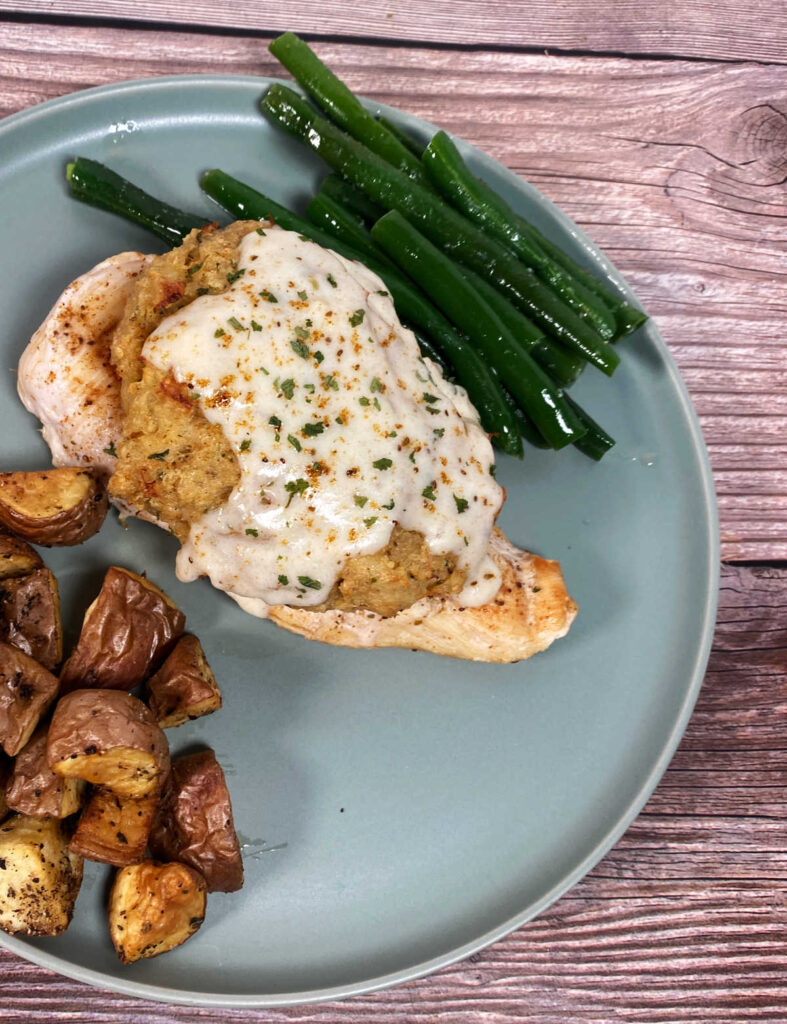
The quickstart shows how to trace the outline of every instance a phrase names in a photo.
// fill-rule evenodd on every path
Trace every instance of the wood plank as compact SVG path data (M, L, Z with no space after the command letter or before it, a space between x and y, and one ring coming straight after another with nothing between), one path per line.
M787 362L785 358L784 153L787 142L787 69L780 66L734 65L435 50L330 43L318 46L319 52L357 91L439 123L474 143L533 182L587 230L621 268L653 316L679 363L702 421L716 477L726 560L787 560ZM153 31L147 32L8 23L0 27L0 113L10 113L38 101L94 84L175 72L280 73L260 39Z
M695 713L671 766L638 820L589 876L538 919L465 962L409 985L340 1003L267 1011L220 1011L221 1024L303 1021L312 1024L355 1024L372 1019L379 1024L433 1024L438 1018L480 1024L605 1024L611 1020L641 1024L719 1024L787 1020L787 989L783 967L783 947L787 918L787 819L783 794L787 773L785 676L787 660L787 570L728 568L724 569L717 629L709 668ZM216 1011L162 1006L87 988L0 952L0 1002L3 1024L43 1024L74 1019L86 1024L123 1021L127 1024L187 1024L218 1019Z
M591 0L507 0L491 3L480 0L407 0L394 4L386 0L367 0L363 8L337 0L297 0L273 5L262 0L248 0L244 5L231 5L218 0L197 0L185 6L172 0L26 0L0 0L0 9L39 14L199 26L275 34L289 29L311 37L340 37L540 50L659 55L717 59L787 62L787 11L783 4L743 4L736 0L664 0L656 5L645 0L607 0L603 5Z

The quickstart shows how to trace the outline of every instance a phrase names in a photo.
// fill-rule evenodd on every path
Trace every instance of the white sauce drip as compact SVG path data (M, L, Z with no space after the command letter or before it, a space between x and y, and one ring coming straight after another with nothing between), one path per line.
M177 559L178 578L189 581L203 575L261 616L269 605L310 606L325 601L347 557L375 552L387 545L394 523L423 534L432 553L452 552L468 577L458 601L471 607L489 602L500 587L500 574L487 554L491 531L504 494L492 476L493 449L464 390L446 381L437 365L420 358L415 335L401 326L383 282L369 270L294 233L266 225L241 239L237 277L224 294L202 296L166 320L145 342L143 358L190 387L208 421L219 424L237 454L242 477L225 504L195 521Z

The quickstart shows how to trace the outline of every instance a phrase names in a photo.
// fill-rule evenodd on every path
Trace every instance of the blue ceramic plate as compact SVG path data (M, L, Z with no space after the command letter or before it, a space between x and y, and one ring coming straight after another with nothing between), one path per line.
M173 573L175 542L141 521L122 529L115 515L85 546L44 554L61 583L66 630L71 640L109 562L146 572L184 608L190 629L201 637L226 699L222 712L169 733L175 752L198 740L212 745L227 772L245 855L246 886L238 895L212 895L201 933L167 956L121 968L110 945L105 912L107 870L89 864L74 921L64 937L42 940L1 937L6 948L66 975L125 993L182 1003L260 1007L329 999L398 983L438 969L496 940L540 912L586 873L623 833L656 785L681 737L701 683L713 630L718 568L718 537L710 469L691 402L665 345L652 322L623 344L623 363L611 382L590 369L577 384L576 396L619 441L600 465L569 449L558 455L529 449L524 463L503 457L498 477L509 491L500 524L516 544L560 561L580 613L568 637L531 661L511 666L480 665L402 651L355 652L312 643L249 617L206 583L180 584ZM269 79L219 76L168 78L105 87L59 99L9 118L0 125L0 308L2 312L0 399L0 465L31 469L48 463L36 422L16 400L14 367L27 341L65 284L102 259L124 249L158 250L156 240L119 219L68 199L63 165L77 154L92 156L178 206L218 214L196 186L200 171L217 165L299 208L325 172L317 158L263 121L256 104ZM570 220L531 187L474 148L460 145L473 168L553 239L631 298L623 279ZM432 126L389 109L387 114L426 141Z

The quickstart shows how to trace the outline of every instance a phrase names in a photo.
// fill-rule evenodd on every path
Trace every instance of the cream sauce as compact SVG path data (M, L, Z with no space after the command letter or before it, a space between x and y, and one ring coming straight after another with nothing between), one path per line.
M394 523L423 534L432 553L453 553L468 577L459 601L475 606L489 602L500 586L499 573L487 553L493 523L504 495L494 478L494 453L464 390L445 380L438 366L420 357L415 336L400 324L383 282L371 271L292 232L266 225L242 238L237 272L226 293L202 296L166 320L145 342L143 358L190 387L207 420L220 425L237 454L242 477L226 503L195 522L177 558L178 577L186 581L205 575L260 616L269 605L311 606L325 601L347 557L379 551L388 542Z

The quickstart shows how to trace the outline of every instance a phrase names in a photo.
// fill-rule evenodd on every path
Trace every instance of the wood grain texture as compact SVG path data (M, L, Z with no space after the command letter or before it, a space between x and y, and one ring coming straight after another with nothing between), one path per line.
M787 67L564 57L321 44L318 51L357 91L435 122L471 141L533 182L590 233L624 272L660 328L682 370L702 422L715 474L726 560L787 559L787 378L785 233L787 162ZM281 73L260 39L10 23L0 26L0 114L7 114L53 96L100 83L177 72Z
M722 1024L787 1020L787 981L784 974L784 936L787 925L787 818L784 793L787 780L787 569L725 568L714 648L697 708L673 762L639 818L592 873L535 921L467 961L420 981L346 1002L268 1011L220 1011L158 1005L87 988L0 952L0 1018L4 1024L45 1024L76 1019L81 1024L176 1024L297 1021L318 1024L354 1024L372 1019L378 1024L432 1024L439 1019L477 1024L608 1024Z
M273 5L265 0L247 0L243 5L228 4L222 0L196 0L188 4L165 0L0 0L0 9L50 16L109 18L275 33L289 29L312 37L341 37L558 51L664 55L701 58L787 62L787 10L782 3L754 4L731 0L664 0L656 4L641 0L607 0L602 4L589 0L453 0L368 0L362 6L339 0L283 0Z

